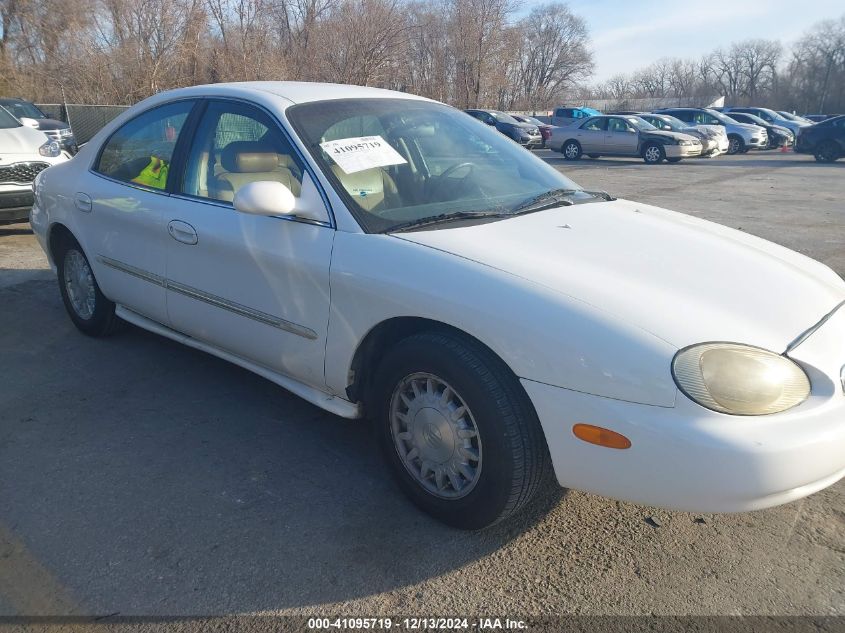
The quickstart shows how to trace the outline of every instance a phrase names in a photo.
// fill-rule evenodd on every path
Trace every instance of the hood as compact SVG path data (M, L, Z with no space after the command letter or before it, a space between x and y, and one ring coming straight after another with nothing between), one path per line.
M31 155L38 155L38 148L49 140L44 132L25 126L19 126L21 127L0 129L0 157L7 155L18 155L22 154Z
M763 126L755 124L737 122L731 124L730 123L731 127L735 127L748 130L750 131L754 131L763 129L764 130ZM726 114L729 116L729 113Z
M691 134L677 132L662 130L647 130L640 133L647 138L667 138L679 141L682 140L688 140L693 141L698 140L697 137Z
M396 237L462 257L506 272L587 303L660 338L678 348L707 341L726 341L751 344L781 353L791 341L845 299L845 283L829 268L787 249L747 234L680 213L623 200L562 207L499 221L456 228L402 233Z
M66 123L62 121L54 119L47 118L37 119L39 125L38 130L47 130L68 129L70 126Z

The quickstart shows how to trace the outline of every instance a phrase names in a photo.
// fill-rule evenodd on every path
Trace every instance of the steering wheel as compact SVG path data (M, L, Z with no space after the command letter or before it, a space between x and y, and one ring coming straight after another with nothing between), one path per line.
M462 168L468 167L467 173L460 180L461 184L474 172L476 165L472 162L461 162L453 165L444 170L432 183L429 194L431 197L435 198L447 181L446 179L453 173Z

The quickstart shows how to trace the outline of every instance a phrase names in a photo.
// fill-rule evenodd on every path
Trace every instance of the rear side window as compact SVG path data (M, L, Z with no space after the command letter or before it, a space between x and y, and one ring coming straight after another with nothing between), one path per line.
M598 131L605 130L607 126L607 120L602 118L596 118L586 121L581 127L582 129L590 131Z
M555 116L560 117L572 117L574 112L570 109L561 108L556 111Z
M113 179L163 190L166 186L171 162L179 135L195 102L191 101L179 101L154 108L127 122L114 133L105 144L94 170Z

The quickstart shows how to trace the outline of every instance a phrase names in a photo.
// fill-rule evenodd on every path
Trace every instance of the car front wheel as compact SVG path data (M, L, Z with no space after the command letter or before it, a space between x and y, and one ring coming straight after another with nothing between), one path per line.
M645 163L650 164L659 164L665 157L665 153L663 149L660 145L652 143L646 146L643 150L642 156Z
M835 162L840 156L839 147L833 142L829 141L823 143L818 146L814 154L816 161L821 162Z
M115 304L107 299L102 293L97 283L89 262L81 247L74 239L69 237L64 239L56 255L57 274L62 300L71 319L78 329L88 335L97 337L108 335L117 330L123 323L115 313Z
M498 357L472 339L449 332L428 332L411 336L393 346L380 363L370 404L380 443L389 464L403 490L416 505L444 523L463 529L481 529L503 520L518 511L533 497L549 467L549 456L540 424L531 404L516 378Z
M728 154L733 155L739 153L743 153L745 150L745 144L742 138L735 135L729 136L729 141Z

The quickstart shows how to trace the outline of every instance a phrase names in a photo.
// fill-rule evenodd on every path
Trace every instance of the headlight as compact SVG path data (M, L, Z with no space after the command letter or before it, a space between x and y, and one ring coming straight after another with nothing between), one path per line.
M728 343L706 343L689 347L677 353L672 364L672 371L675 381L682 392L695 402L711 410L734 415L760 415L781 412L799 404L807 398L810 392L810 383L804 371L795 363L786 357L762 349L744 345Z
M700 144L695 141L687 140L680 140L678 145L685 146L691 146L696 144Z
M40 146L38 151L41 156L50 157L58 157L61 153L61 148L58 142L50 140Z

